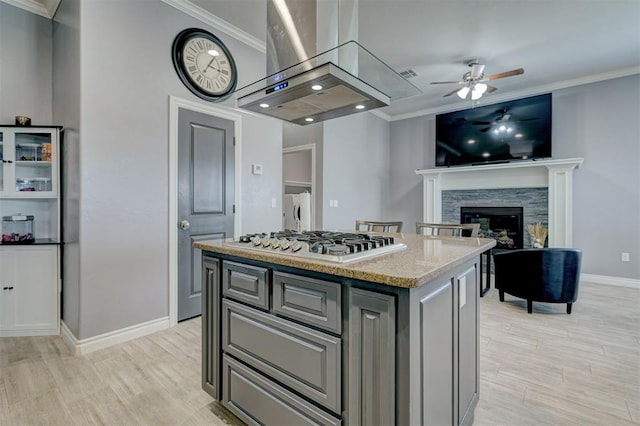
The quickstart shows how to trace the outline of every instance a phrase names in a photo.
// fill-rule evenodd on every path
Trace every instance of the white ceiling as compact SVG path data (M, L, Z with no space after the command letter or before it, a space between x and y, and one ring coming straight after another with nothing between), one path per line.
M482 97L481 102L488 103L545 92L560 88L614 77L640 73L640 0L359 0L359 43L397 71L412 69L419 75L409 80L422 91L422 95L394 102L381 110L393 118L401 118L428 113L468 108L471 101L462 101L454 95L446 98L441 96L454 89L456 85L430 85L432 81L459 80L468 69L465 62L476 57L486 66L484 73L488 75L523 67L524 75L495 80L492 84L500 90ZM263 49L266 31L266 0L162 0L219 28L231 29L246 43ZM60 0L1 0L17 6L39 4L46 10L54 10Z
M468 108L471 101L462 101L455 96L441 97L454 89L455 85L430 85L432 81L459 80L468 69L466 64L469 59L478 58L486 65L484 74L488 75L523 67L524 75L495 80L492 84L499 90L482 98L481 102L488 103L546 92L563 87L620 76L640 73L640 0L359 0L359 43L397 71L412 69L419 75L409 80L422 91L422 95L396 102L380 110L396 119L431 112ZM194 4L207 10L263 42L266 34L266 0L189 0Z

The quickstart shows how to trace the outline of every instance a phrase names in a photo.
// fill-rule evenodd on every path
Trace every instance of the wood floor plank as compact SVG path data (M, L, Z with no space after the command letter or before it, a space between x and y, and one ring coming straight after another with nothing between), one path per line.
M498 301L497 293L493 288L480 302L480 398L473 423L480 426L511 425L640 425L640 290L583 283L571 316L566 314L565 304L534 304L534 314L527 314L525 302L514 298L504 303ZM59 336L0 339L0 426L28 426L41 424L70 425L150 425L240 425L240 421L214 401L201 389L200 368L201 322L198 318L179 323L176 327L82 356L72 356Z

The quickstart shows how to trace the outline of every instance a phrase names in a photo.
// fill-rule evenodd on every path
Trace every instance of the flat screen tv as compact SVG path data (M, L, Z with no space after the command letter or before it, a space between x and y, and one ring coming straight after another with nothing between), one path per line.
M474 165L548 158L552 156L551 132L552 128L552 98L550 94L536 96L436 115L436 167Z

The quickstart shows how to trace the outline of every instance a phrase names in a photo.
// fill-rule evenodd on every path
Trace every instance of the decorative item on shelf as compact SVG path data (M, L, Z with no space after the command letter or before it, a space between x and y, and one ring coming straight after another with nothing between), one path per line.
M18 213L18 214L7 216L3 216L2 221L2 243L11 243L20 244L31 243L35 241L34 220L34 216L30 215L25 215Z
M546 240L548 231L542 224L543 223L539 222L533 225L531 224L527 225L527 229L529 234L531 238L531 246L534 248L544 248Z
M20 115L15 117L15 124L19 126L30 126L31 124L31 118L26 116L22 116Z
M42 161L51 162L52 148L52 147L51 143L44 143L42 144L41 155L41 159Z

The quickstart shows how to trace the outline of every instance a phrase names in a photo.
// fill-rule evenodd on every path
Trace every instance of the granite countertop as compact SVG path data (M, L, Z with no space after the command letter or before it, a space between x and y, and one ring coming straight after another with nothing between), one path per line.
M341 264L314 259L307 259L289 256L275 252L246 249L225 245L225 240L205 240L194 242L193 246L206 251L230 255L333 275L399 287L409 288L418 287L430 281L443 273L464 263L483 252L495 246L494 239L429 236L400 233L393 235L396 243L403 243L408 247L400 251L345 264Z

